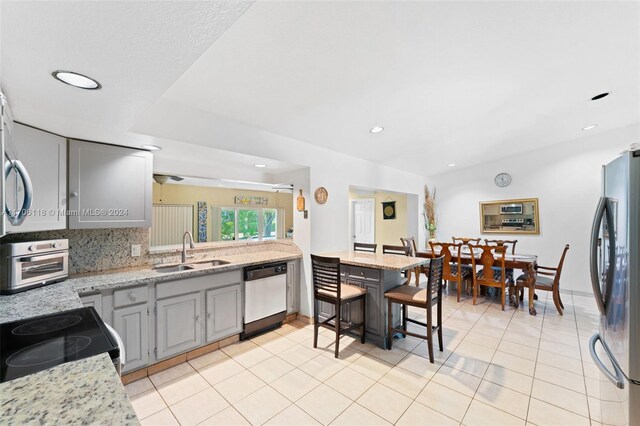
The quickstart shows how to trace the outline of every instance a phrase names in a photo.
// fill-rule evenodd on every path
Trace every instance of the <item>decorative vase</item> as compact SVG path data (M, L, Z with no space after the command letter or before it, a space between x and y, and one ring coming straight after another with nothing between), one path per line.
M436 233L436 232L434 229L433 231L429 231L429 237L428 242L437 242Z

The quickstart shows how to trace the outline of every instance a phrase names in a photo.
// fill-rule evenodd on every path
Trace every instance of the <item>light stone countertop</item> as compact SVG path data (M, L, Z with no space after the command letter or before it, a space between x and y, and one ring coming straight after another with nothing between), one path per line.
M152 266L126 269L115 272L103 272L83 275L70 278L65 282L72 285L79 294L85 294L110 289L114 289L186 278L231 270L235 270L243 267L265 263L301 259L301 255L297 253L274 251L265 251L242 254L222 255L210 259L224 260L231 263L213 267L200 267L196 269L167 273L154 270ZM198 259L197 262L203 262L207 259ZM158 266L171 266L167 264Z
M415 267L429 263L430 259L388 254L355 252L353 251L340 251L342 252L324 253L321 256L332 257L339 257L341 263L348 265L384 270L401 271L407 270Z
M139 422L108 354L104 354L67 363L30 375L0 384L0 403L1 423L5 425L23 425L27 424L50 425L138 425Z
M83 307L76 289L67 281L30 290L12 295L4 295L0 296L0 323L10 322L32 317L59 312L72 309Z

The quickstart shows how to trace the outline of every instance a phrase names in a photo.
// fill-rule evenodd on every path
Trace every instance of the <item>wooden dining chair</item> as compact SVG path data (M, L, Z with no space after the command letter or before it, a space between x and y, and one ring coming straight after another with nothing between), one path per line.
M443 256L444 260L444 264L442 268L442 277L443 281L453 281L457 283L457 301L460 302L462 283L473 282L471 278L471 269L462 267L460 261L462 244L447 243L441 242L429 242L433 256Z
M365 307L367 289L341 283L340 264L340 258L318 256L311 254L314 297L314 340L313 347L317 349L318 333L319 326L335 331L335 357L338 358L340 336L352 330L360 328L361 343L365 343ZM361 307L361 315L362 321L358 323L347 323L342 321L341 314L343 305L357 300L362 300ZM336 314L321 322L319 320L319 310L318 301L334 304Z
M430 363L434 364L433 343L433 332L437 333L439 346L439 350L443 352L442 319L442 273L444 261L444 255L436 258L431 259L426 288L406 286L398 286L386 292L385 296L388 304L387 349L392 350L393 337L394 333L400 333L418 338L425 339L427 343ZM407 317L408 306L426 309L426 323ZM403 315L401 328L393 328L393 303L401 304ZM426 335L418 334L407 330L408 321L426 328ZM435 304L437 309L437 324L433 325L433 308Z
M476 245L480 243L481 239L479 238L456 237L452 237L452 239L453 243L466 245L471 244Z
M564 248L558 266L555 268L536 265L536 273L535 290L552 291L554 304L560 315L563 315L564 306L560 297L559 288L560 282L560 278L565 258L570 247L568 243ZM516 288L520 293L520 300L523 300L524 287L528 287L526 284L526 276L523 274L516 279Z
M404 238L401 237L400 239L403 245L410 248L410 256L417 257L417 246L414 237L410 237ZM415 275L415 283L417 287L419 284L421 271L424 269L418 266L411 271L411 270L407 272L407 276L408 282L411 282L412 274ZM428 271L428 268L424 271Z
M485 239L485 244L488 245L506 246L507 247L507 251L510 251L512 255L515 254L515 248L518 241L519 240L495 240Z
M476 245L469 248L481 252L478 260L475 255L472 256L473 282L473 305L476 305L476 300L480 286L496 287L501 289L501 304L503 312L505 307L507 283L508 279L505 267L505 256L507 248L505 246L485 245Z
M377 244L367 243L362 243L354 242L354 251L363 252L376 253L377 248Z
M384 245L382 246L383 252L383 254L388 254L399 255L410 256L411 252L409 248L403 245Z

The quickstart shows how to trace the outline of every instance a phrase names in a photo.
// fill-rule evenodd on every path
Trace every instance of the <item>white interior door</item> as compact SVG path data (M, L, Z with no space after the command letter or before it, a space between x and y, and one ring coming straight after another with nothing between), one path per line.
M353 228L353 242L366 243L375 243L375 226L374 203L374 199L359 199L357 200L352 200Z

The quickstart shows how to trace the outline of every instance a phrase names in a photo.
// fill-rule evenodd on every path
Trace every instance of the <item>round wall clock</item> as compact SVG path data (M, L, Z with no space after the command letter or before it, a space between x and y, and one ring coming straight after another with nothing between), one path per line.
M324 204L326 203L328 198L328 193L325 187L319 187L314 193L314 195L315 199L318 204Z
M504 187L508 186L511 182L512 181L512 177L507 173L499 173L495 178L494 180L495 184L499 187Z

